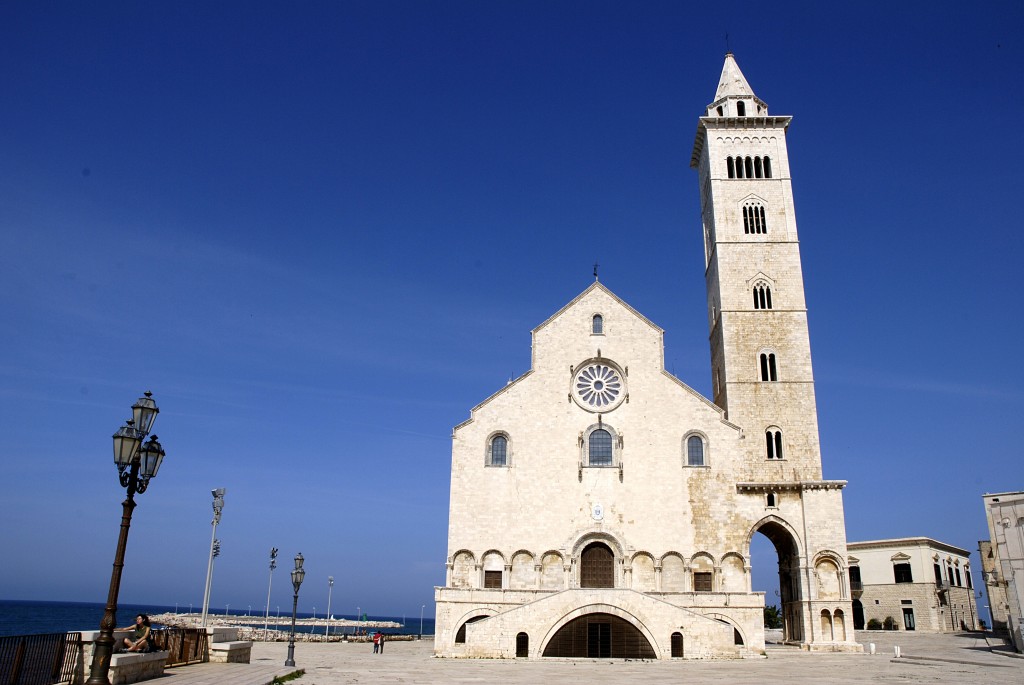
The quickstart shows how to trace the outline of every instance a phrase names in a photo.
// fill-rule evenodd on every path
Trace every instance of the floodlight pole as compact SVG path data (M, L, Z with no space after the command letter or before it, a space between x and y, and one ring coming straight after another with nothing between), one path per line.
M201 626L205 628L207 624L209 606L211 590L213 566L215 554L216 538L216 528L220 521L222 512L224 505L225 488L212 489L214 516L212 522L212 529L211 540L204 596Z

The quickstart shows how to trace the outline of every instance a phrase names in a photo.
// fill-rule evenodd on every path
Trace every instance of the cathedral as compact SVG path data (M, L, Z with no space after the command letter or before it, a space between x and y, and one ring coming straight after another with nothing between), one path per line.
M727 54L715 98L699 121L690 165L698 172L703 222L713 398L707 399L664 369L663 330L597 281L532 331L531 369L470 410L470 418L453 429L448 547L445 586L436 588L435 654L443 657L520 658L566 657L672 659L736 658L764 652L764 593L751 591L750 545L756 532L770 538L778 554L780 597L784 641L810 650L855 652L842 495L845 481L823 480L806 310L786 138L790 116L774 116L753 92L732 55Z

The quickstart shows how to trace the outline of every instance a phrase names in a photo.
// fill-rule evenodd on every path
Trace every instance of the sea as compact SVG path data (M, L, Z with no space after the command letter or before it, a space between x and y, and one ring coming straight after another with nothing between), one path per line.
M98 630L105 610L105 604L98 603L21 600L0 600L0 636L23 635L91 630ZM119 604L117 612L117 627L129 627L137 614L188 613L189 606L177 606L132 604ZM415 616L378 616L364 613L365 619L371 621L391 621L403 624L402 628L385 629L381 632L396 634L420 634L420 621L418 610ZM215 616L229 615L236 616L264 616L258 612L250 613L248 609L240 611L227 607L211 608L209 614ZM290 628L290 615L277 617L276 612L271 612L268 625L286 630ZM423 617L422 635L434 635L434 619ZM321 626L296 626L296 632L323 632L325 627ZM357 620L355 615L332 614L335 619ZM313 614L298 612L297 618L314 618ZM342 633L340 627L331 631L332 635ZM315 618L324 619L324 614L320 613ZM198 608L192 607L193 613L199 613Z

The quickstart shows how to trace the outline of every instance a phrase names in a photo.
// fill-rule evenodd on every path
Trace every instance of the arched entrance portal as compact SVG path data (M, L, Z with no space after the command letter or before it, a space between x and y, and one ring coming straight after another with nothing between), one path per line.
M543 651L543 657L657 659L656 654L646 637L634 625L615 615L604 613L592 613L573 619L557 631Z
M587 546L581 554L580 586L584 588L614 588L614 555L612 551L605 543L595 542Z
M803 621L799 550L795 538L785 525L776 520L768 520L761 523L753 532L761 534L771 542L777 556L778 570L778 592L777 596L780 606L783 624L783 640L789 642L803 641L805 633ZM766 596L766 603L771 605L773 592L768 592ZM764 588L752 588L758 590Z

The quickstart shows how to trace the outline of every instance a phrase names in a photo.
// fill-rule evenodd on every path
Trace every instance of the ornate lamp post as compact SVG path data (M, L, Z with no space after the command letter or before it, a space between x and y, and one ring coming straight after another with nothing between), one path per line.
M133 417L113 435L114 459L118 470L120 485L127 489L127 496L122 505L123 511L118 541L105 611L100 627L101 631L96 641L87 685L109 685L108 673L114 642L113 632L116 624L117 603L131 518L135 505L134 496L146 491L150 479L156 476L165 454L155 434L143 446L142 441L149 434L159 410L152 399L152 393L147 391L132 407Z
M269 567L270 571L270 576L268 584L268 591L265 621L265 629L264 636L265 642L268 638L269 614L269 604L271 593L273 573L276 567L276 560L278 552L278 548L272 548L270 555L270 563Z
M326 619L327 626L325 630L325 636L329 641L329 632L331 616L330 612L331 600L334 582L333 576L329 576L328 580L329 582L329 591L328 606L327 610Z
M287 658L285 662L285 666L294 667L295 663L294 658L295 632L297 605L298 593L305 576L305 572L303 568L304 558L300 552L294 559L295 567L291 574L291 578L294 590L292 620L291 627Z
M212 581L213 566L215 557L219 555L219 542L216 538L216 528L220 521L222 512L224 505L225 488L219 488L212 491L214 516L212 520L212 530L210 551L204 596L201 626L206 627L207 621Z

